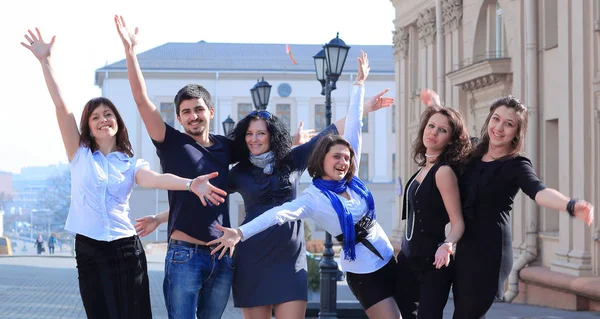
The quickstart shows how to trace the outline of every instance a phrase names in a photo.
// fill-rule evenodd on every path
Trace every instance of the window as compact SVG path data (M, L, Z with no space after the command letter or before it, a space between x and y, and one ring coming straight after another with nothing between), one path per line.
M395 104L392 104L391 107L391 121L392 119L391 127L392 133L395 133L396 131L396 109Z
M287 125L287 126L289 130L291 126L290 109L290 104L276 104L276 115L281 121Z
M546 0L542 2L544 7L544 49L550 49L558 46L558 21L557 4L557 0Z
M395 164L396 158L396 154L394 153L392 153L392 164L391 169L392 175L392 180L396 178L397 177L396 172L396 168Z
M362 153L361 155L359 167L359 178L363 181L368 181L369 179L368 168L369 164L369 160L368 153Z
M496 58L501 58L503 54L504 47L503 42L503 28L502 9L497 1L496 6L496 33L495 37L496 47Z
M249 114L249 113L253 111L253 107L251 103L238 103L238 122Z
M314 128L316 132L319 132L325 129L326 125L325 110L325 105L323 104L316 104L315 107L315 128Z
M162 117L163 121L172 127L174 126L175 116L175 107L174 103L160 103L160 113Z
M362 131L363 133L367 133L368 131L368 116L366 115L364 115L362 121Z

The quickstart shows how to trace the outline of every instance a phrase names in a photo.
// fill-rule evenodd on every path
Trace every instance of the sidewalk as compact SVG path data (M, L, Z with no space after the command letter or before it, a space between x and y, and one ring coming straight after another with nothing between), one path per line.
M78 289L77 274L74 258L66 256L33 256L0 256L0 319L48 319L71 318L86 318L81 302ZM575 312L498 302L494 304L486 319L576 319L600 318L600 313L582 312ZM154 318L167 318L162 291L164 259L164 254L150 253L148 259L151 299ZM227 319L242 318L240 310L233 307L230 299L223 318ZM444 313L444 318L451 318L453 309L452 302L449 302ZM338 285L341 298L347 288L341 281Z

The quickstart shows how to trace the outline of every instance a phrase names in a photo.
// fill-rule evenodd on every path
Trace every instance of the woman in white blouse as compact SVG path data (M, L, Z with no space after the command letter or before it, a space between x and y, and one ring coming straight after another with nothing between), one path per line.
M147 162L141 159L135 160L124 122L113 103L108 99L101 97L90 100L83 109L79 131L73 114L65 104L55 78L51 58L55 37L48 43L43 40L40 32L37 28L35 34L30 29L25 36L27 42L20 43L32 52L40 62L48 90L55 105L57 120L70 164L71 174L71 203L65 229L76 236L75 248L81 298L88 318L152 318L145 252L129 216L129 197L136 184L144 187L186 191L191 191L198 195L205 206L207 199L218 206L227 193L209 184L208 179L215 177L217 173L200 176L192 180L169 174L159 174L150 170Z
M361 129L363 101L352 103L346 119L344 137L332 134L322 137L317 143L308 161L308 171L314 182L296 199L267 211L250 222L235 229L220 227L225 233L222 237L207 244L216 246L212 253L221 250L220 258L224 255L228 248L231 255L235 245L274 225L305 218L311 218L342 242L343 249L340 256L342 269L347 273L348 285L370 318L400 318L400 313L394 299L395 286L394 281L395 271L392 245L383 230L375 220L374 200L371 193L357 176L361 150Z

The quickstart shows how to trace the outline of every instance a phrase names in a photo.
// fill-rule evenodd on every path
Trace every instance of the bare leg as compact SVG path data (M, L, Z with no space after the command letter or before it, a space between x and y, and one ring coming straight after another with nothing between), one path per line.
M275 319L301 319L305 318L307 302L302 300L296 300L275 305Z
M242 313L244 318L247 319L272 319L271 312L272 307L273 306L269 305L267 306L260 306L256 307L242 308Z
M366 309L367 316L371 319L401 319L401 315L395 300L393 297L389 297Z

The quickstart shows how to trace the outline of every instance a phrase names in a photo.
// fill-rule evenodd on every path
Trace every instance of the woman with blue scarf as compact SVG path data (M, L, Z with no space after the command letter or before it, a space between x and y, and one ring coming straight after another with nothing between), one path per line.
M236 229L218 227L224 231L224 236L207 244L218 245L212 252L220 251L221 258L228 251L233 255L233 247L241 241L245 242L255 235L275 225L280 225L310 217L342 242L341 267L347 274L347 280L350 288L363 307L370 318L400 318L400 313L394 299L395 288L393 248L382 228L377 224L374 201L371 193L357 176L361 150L361 128L363 108L362 96L355 103L351 102L344 129L344 137L334 134L321 136L308 160L308 171L314 182L295 200L270 209ZM358 83L359 90L364 91L362 83ZM362 71L368 73L368 67Z

